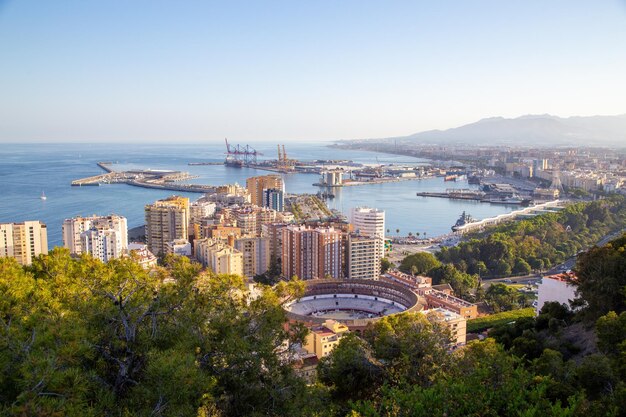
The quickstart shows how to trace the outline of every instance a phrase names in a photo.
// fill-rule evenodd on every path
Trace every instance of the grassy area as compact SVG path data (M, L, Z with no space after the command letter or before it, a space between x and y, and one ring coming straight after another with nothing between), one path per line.
M467 323L467 333L473 333L482 331L494 327L512 322L524 317L535 317L535 309L531 307L522 309L503 312L470 320Z
M298 204L294 201L291 205L290 210L291 208L291 212L294 214L294 218L297 220L301 220L303 218L303 214Z
M332 212L328 209L327 205L318 198L314 196L310 198L313 200L312 201L317 205L318 209L322 212L327 216L332 216Z

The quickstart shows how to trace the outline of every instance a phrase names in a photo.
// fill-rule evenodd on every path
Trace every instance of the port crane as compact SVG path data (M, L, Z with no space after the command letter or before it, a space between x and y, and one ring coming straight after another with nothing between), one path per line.
M262 153L253 148L248 145L242 146L238 144L236 145L229 144L227 138L225 138L225 142L227 151L226 164L230 165L243 166L247 166L253 164L257 164L257 155L263 155Z
M276 166L279 171L283 172L290 171L294 169L295 163L296 161L288 158L284 145L282 145L282 152L281 149L281 145L277 145L278 157Z

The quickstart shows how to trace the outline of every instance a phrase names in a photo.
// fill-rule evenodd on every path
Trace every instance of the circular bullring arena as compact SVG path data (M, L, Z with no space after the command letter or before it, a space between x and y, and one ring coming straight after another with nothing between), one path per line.
M338 321L346 325L350 328L364 328L367 324L389 315L409 311L420 311L424 307L419 304L417 295L407 288L394 282L370 280L312 280L306 282L306 289L304 297L286 304L285 308L290 319L310 324L320 324L329 319Z

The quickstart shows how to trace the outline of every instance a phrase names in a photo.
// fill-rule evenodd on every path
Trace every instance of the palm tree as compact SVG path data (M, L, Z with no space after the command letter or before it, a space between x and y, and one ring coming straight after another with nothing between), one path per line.
M418 238L420 236L420 232L416 232L415 236L416 235Z
M410 231L408 234L409 237L412 237L413 235L412 231L411 233Z
M396 228L396 232L399 237L400 230L399 227L397 230Z

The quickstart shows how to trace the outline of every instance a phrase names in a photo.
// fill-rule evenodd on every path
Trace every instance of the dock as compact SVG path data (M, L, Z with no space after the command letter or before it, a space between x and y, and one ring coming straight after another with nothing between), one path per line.
M484 229L485 227L497 225L503 222L512 220L532 217L550 212L561 210L568 201L560 200L555 200L518 210L516 210L506 214L502 214L497 216L465 224L456 228L454 233L461 234L477 230L479 231Z
M107 173L75 180L71 182L71 186L99 186L103 184L126 184L139 187L186 192L201 193L207 193L215 191L215 187L210 185L194 184L177 184L177 182L184 181L199 177L191 175L187 172L164 170L145 170L115 171L112 166L113 162L98 162L97 165Z

